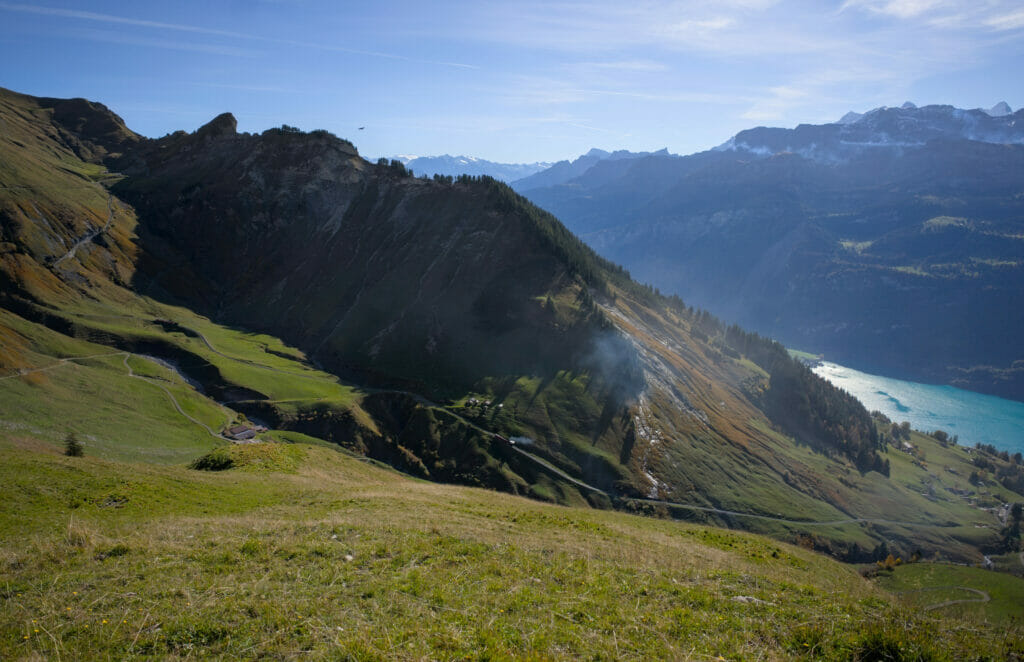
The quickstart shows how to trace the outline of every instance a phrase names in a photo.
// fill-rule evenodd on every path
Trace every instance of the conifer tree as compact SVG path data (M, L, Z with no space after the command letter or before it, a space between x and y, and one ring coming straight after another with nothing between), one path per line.
M64 442L64 455L71 457L82 457L84 454L84 447L78 440L74 432L69 432L66 436Z

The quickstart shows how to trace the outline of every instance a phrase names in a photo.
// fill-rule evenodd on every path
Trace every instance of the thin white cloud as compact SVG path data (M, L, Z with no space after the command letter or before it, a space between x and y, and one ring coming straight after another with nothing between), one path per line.
M277 44L309 48L322 51L354 54L380 58L451 67L467 69L481 69L479 65L449 61L431 60L385 52L362 50L316 43L272 38L255 37L250 38Z
M1024 9L1018 11L989 17L985 22L989 26L999 31L1024 28Z
M236 32L205 28L195 26L138 19L94 12L30 5L0 2L0 9L17 12L109 23L168 30L242 38L250 38L249 35Z
M665 63L651 60L641 59L631 59L627 60L599 61L585 62L581 62L574 65L580 68L589 68L597 70L605 70L635 72L659 72L668 70L669 67Z
M706 18L692 19L688 18L681 20L666 23L657 27L655 33L674 41L697 39L705 39L719 34L723 31L736 26L737 22L734 18L726 16L714 16Z
M256 57L260 55L259 51L220 44L193 42L155 37L137 36L104 30L86 29L79 29L69 32L74 36L92 41L120 45L183 51L235 57Z
M795 107L806 100L812 94L806 89L786 85L769 88L767 95L755 103L739 116L745 119L756 121L769 121L782 119Z
M912 54L890 53L890 66L882 70L871 60L842 67L824 67L792 78L785 83L768 87L738 116L743 119L760 122L771 122L791 125L801 122L819 123L833 121L850 109L862 112L881 105L900 103L908 99L907 92L916 78L937 65L925 60L914 58Z
M619 135L618 132L577 122L564 122L569 126L583 129L591 132L605 134Z
M934 28L945 30L1014 30L1024 27L1024 11L1020 7L1019 0L846 0L839 11L856 10L906 21L917 21Z
M456 62L425 59L400 54L347 48L303 41L288 40L191 25L148 20L102 13L42 6L0 2L0 10L49 16L76 20L97 22L120 25L129 25L142 28L193 33L307 48L324 51L355 54L372 57L467 69L479 69L477 65ZM115 37L93 40L132 45L195 51L226 55L251 55L252 52L230 47L205 44L193 44L172 40L139 38L125 36L119 39Z
M584 95L614 97L623 97L649 101L680 103L720 104L732 104L741 103L750 98L743 95L705 92L687 92L653 91L642 92L634 91L587 89L576 90Z
M659 83L637 87L623 84L616 87L584 87L579 84L583 81L577 77L559 79L540 77L518 76L499 88L478 89L484 96L498 96L507 104L523 105L552 106L579 104L603 103L602 99L621 98L657 103L734 105L744 103L753 103L757 98L736 91L716 92L702 90L679 90L677 86L666 86Z
M819 33L801 31L799 23L808 21L798 12L784 12L775 0L727 0L711 3L696 0L619 2L589 0L580 2L524 2L499 4L483 3L456 18L446 34L453 39L506 43L521 48L590 54L632 48L658 49L676 52L700 52L733 57L737 56L824 51L839 45ZM817 9L806 14L828 13Z
M860 8L871 12L893 16L900 18L911 18L919 16L950 5L949 0L847 0L843 5L841 10L852 8Z
M245 91L261 92L281 94L284 93L293 93L297 91L291 90L277 86L255 85L243 84L215 83L192 81L186 81L183 84L195 87L199 87Z

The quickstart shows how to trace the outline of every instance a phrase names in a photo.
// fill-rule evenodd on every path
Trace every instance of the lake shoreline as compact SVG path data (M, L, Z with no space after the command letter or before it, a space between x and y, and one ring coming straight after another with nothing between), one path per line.
M818 358L813 360L802 359L814 373L859 399L869 411L879 411L896 422L909 421L912 427L926 433L941 429L951 436L956 435L961 445L989 444L1011 453L1024 451L1024 403L945 385L930 385L866 373Z

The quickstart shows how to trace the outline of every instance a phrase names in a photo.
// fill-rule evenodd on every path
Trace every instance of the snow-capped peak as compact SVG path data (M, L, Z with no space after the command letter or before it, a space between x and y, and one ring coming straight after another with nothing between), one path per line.
M743 131L719 147L718 151L735 150L757 155L770 155L789 152L817 161L832 163L849 159L868 150L882 149L895 150L919 148L934 140L966 140L996 144L1024 145L1024 122L1017 122L1008 104L1001 102L989 110L978 109L966 110L947 105L928 105L920 108L908 102L899 107L880 107L863 113L849 112L837 122L823 125L800 125L793 129L760 127Z
M984 112L993 117L1002 117L1010 114L1013 112L1010 106L1005 101L1001 101L989 109Z

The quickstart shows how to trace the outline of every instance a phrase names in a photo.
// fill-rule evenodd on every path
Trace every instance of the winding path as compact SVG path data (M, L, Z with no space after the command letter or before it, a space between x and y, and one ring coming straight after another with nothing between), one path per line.
M30 374L47 371L53 369L64 366L69 362L104 357L122 355L126 352L114 352L83 356L60 358L56 363L46 366L29 370L21 369L13 374L4 376L0 376L0 380L12 379Z
M517 446L512 446L512 449L576 485L588 490L613 498L617 498L639 503L646 503L709 513L777 522L785 524L804 526L833 526L864 523L894 525L917 528L947 528L954 525L909 522L876 518L868 518L854 517L827 521L797 520L773 516L727 510L714 507L656 499L614 496L601 489L576 479L547 461Z
M227 441L232 441L216 432L204 423L192 417L184 411L170 390L155 380L135 374L128 362L129 357L135 356L144 360L159 364L146 356L123 351L63 358L53 364L39 368L28 370L19 370L17 373L0 377L0 380L6 380L46 371L64 366L75 361L115 356L123 356L123 364L127 371L127 376L133 378L142 380L161 389L168 398L176 411L191 422L203 428L210 436Z
M169 399L177 412L181 415L202 428L211 436L222 440L231 441L217 432L216 432L204 423L192 417L183 410L174 396L166 387L154 380L134 373L127 360L133 356L136 356L145 360L151 360L147 357L126 352L121 352L124 356L123 363L128 372L128 376L133 378L140 379L148 383L161 389Z
M108 193L107 201L108 211L108 216L104 225L100 228L90 231L77 240L65 254L53 261L52 266L56 266L65 260L74 256L78 248L84 244L91 241L98 235L106 232L109 228L113 220L114 213L113 200L113 196Z
M965 586L951 585L945 585L898 591L895 593L899 594L903 594L942 590L960 590L969 592L979 596L975 598L948 600L922 607L921 611L930 611L958 604L983 604L990 601L991 597L986 591Z

